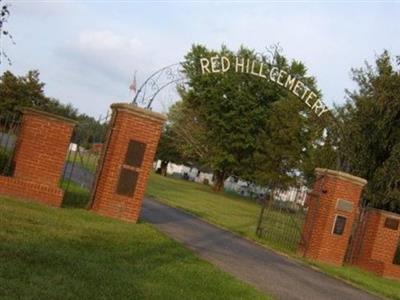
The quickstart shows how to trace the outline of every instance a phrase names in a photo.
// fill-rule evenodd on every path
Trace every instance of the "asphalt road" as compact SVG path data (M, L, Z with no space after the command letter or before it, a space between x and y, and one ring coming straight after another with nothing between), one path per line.
M191 249L199 256L217 266L221 269L246 282L260 290L272 295L279 299L291 300L298 299L339 299L370 300L379 298L369 294L341 281L307 267L238 236L207 223L181 210L170 207L149 199L145 199L141 217L153 224L162 232Z

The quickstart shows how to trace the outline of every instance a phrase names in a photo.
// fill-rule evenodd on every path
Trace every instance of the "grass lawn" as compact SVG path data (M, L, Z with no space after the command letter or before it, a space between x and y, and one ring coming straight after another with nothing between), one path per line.
M0 174L5 175L10 175L12 172L12 168L13 168L11 160L13 152L13 150L11 149L7 149L3 146L0 145Z
M75 163L80 166L94 173L95 173L98 164L99 158L100 156L97 154L88 152L84 152L82 153L78 151L70 151L67 155L66 161L67 161L71 163Z
M256 236L255 232L258 218L260 211L260 206L253 200L228 193L216 193L208 186L178 179L152 174L147 189L147 195L175 207L181 208L210 222L257 241L277 250L286 252L298 259L293 253L269 240L262 239ZM308 261L301 260L302 262L313 265L325 272L332 275L346 280L366 290L394 299L400 299L400 282L379 277L354 267L334 267Z
M102 217L81 209L56 209L37 204L0 198L0 299L266 299L265 295L193 255L190 251L158 232L149 223L132 224Z
M63 202L62 207L79 208L86 208L87 205L90 199L90 192L87 188L83 187L79 184L71 180L63 180L61 183L61 189L66 190Z
M320 263L311 262L311 264L315 266L319 269L331 275L336 277L341 278L375 294L384 296L388 298L393 299L400 300L400 281L392 280L380 277L368 272L355 267L349 266L338 267L324 264Z
M209 186L169 177L165 177L152 173L147 188L147 195L175 207L181 208L199 217L237 233L258 241L258 242L269 245L283 252L289 252L273 242L258 237L256 234L257 223L261 208L254 200L231 193L215 193Z

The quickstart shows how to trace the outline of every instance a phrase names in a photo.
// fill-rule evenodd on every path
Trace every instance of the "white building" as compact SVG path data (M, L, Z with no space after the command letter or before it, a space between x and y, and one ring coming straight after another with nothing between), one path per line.
M200 183L204 183L205 178L206 179L208 180L209 184L212 184L212 180L213 174L211 173L207 173L199 171L197 168L193 167L189 167L184 165L180 165L172 163L169 163L167 167L167 174L174 176L181 177L183 177L185 173L188 177L188 180ZM157 170L161 165L161 160L158 160L154 165L154 169Z
M230 176L225 180L224 185L225 190L234 192L245 197L255 197L257 198L266 194L268 190L266 187L262 187L246 181ZM188 180L203 184L207 179L209 185L213 185L213 174L211 173L199 172L198 168L179 165L173 163L169 163L167 167L167 174L178 177L182 177L187 174ZM285 190L276 190L274 194L276 200L294 202L303 205L307 195L308 188L304 186L300 187L301 188L292 187ZM155 170L161 166L161 160L158 160L154 165Z

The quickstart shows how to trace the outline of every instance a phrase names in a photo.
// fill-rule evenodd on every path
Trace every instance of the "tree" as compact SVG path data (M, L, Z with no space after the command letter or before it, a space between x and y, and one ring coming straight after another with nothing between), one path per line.
M220 191L225 180L230 174L265 185L267 179L273 179L277 182L288 181L301 166L302 157L307 149L313 135L311 118L313 118L295 97L274 83L242 73L228 72L221 74L210 73L205 76L200 73L200 57L227 56L232 62L235 56L251 59L269 66L276 65L287 70L293 75L302 77L310 86L315 87L315 80L311 77L306 77L306 67L301 63L296 61L288 62L279 52L275 51L274 56L260 55L249 49L242 47L235 53L223 46L219 51L209 50L205 46L194 45L191 50L186 56L183 64L184 72L188 79L187 87L180 90L182 100L181 109L183 117L174 126L176 131L188 131L188 126L194 126L196 130L191 130L189 134L180 134L188 145L187 150L214 171L215 184L213 189ZM190 143L190 136L195 134L196 138Z
M25 76L16 76L9 71L4 72L0 79L0 115L3 119L14 118L18 115L21 108L35 108L78 121L79 125L75 129L75 133L73 138L73 142L78 143L85 147L90 147L92 143L103 143L107 124L103 122L105 120L96 120L95 118L79 113L77 109L70 104L64 104L56 99L47 97L44 93L44 88L45 84L39 79L40 73L36 69L28 72Z
M166 176L167 174L167 167L170 162L178 163L182 162L182 157L177 147L177 140L178 138L173 130L171 130L171 125L167 123L162 134L157 151L156 156L161 161L160 172L161 175Z
M314 117L306 112L302 103L288 97L288 98L280 100L273 104L265 117L265 131L260 134L256 150L254 154L247 170L248 175L243 177L260 185L265 185L267 182L270 186L283 188L289 185L301 185L309 183L306 176L307 168L310 161L310 153L321 134L320 124L316 121ZM312 166L313 171L316 166Z
M340 137L340 143L339 148L345 160L342 166L344 170L368 180L365 195L365 202L379 208L390 210L400 213L400 56L394 62L388 52L384 51L376 60L374 67L368 64L363 68L352 70L354 81L358 84L358 89L354 91L347 91L348 97L347 103L339 109L339 119L343 127Z
M26 76L17 77L9 71L5 71L0 78L0 114L14 114L19 108L24 107L45 106L48 101L43 92L44 83L40 82L39 77L39 71L29 71Z
M69 118L76 119L78 116L78 111L70 104L64 105L57 100L52 98L48 98L44 93L44 88L45 84L39 80L40 73L36 70L31 70L24 76L16 76L9 71L4 72L0 79L0 115L15 115L18 111L20 109L24 107L35 107L39 109L61 115Z
M343 171L367 179L368 183L364 192L364 204L400 213L400 73L399 68L400 60L398 56L395 63L386 50L376 58L374 67L367 63L364 68L352 69L353 79L359 87L353 91L347 91L347 100L344 105L336 107L331 122L326 123L324 136L311 153L311 158L308 162L310 166L320 166Z

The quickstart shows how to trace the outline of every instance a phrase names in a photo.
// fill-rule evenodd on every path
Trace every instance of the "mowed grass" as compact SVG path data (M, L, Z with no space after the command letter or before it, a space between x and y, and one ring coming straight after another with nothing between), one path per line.
M375 294L383 296L392 299L400 300L400 281L392 279L383 278L375 275L371 273L355 267L349 266L345 266L339 267L318 263L312 262L311 264L315 266L319 269L331 275L345 280L359 287L369 291Z
M208 263L198 258L185 248L158 232L150 225L145 223L133 224L102 217L82 209L58 209L32 203L0 198L0 299L7 299L227 299L266 299L265 295L225 273Z
M164 177L160 175L152 173L148 185L146 195L155 198L172 206L184 209L197 216L241 234L255 238L257 223L261 207L253 200L230 193L215 193L210 186L174 178L172 177Z
M276 250L285 252L303 263L315 266L322 271L333 276L341 278L363 289L392 299L396 299L400 300L400 281L383 278L351 266L339 267L335 267L302 259L296 255L286 247L282 247L282 242L274 244L274 240L262 239L256 236L255 231L261 207L253 200L224 192L216 193L208 186L191 182L169 177L163 177L153 173L150 178L147 190L147 195L167 204L176 207L181 208L210 222L221 226L231 231L252 239ZM280 219L286 216L277 216L277 212L273 212L274 216L269 221L276 222L279 226ZM276 231L280 230L278 225Z
M66 161L70 163L74 163L79 166L84 168L94 173L96 171L99 160L100 155L98 154L93 153L89 152L69 151L66 158Z
M90 198L90 192L87 188L83 187L79 184L71 180L63 180L61 183L60 187L65 191L64 199L63 200L62 207L79 208L86 208L89 202Z
M247 198L231 193L222 192L218 193L212 191L211 187L206 185L200 184L171 177L165 177L152 173L147 188L147 196L152 197L160 201L172 206L183 209L214 224L221 226L241 235L245 236L284 252L290 252L291 249L283 247L278 241L261 238L256 235L257 224L261 209L261 207L255 200ZM278 218L286 218L281 213Z

